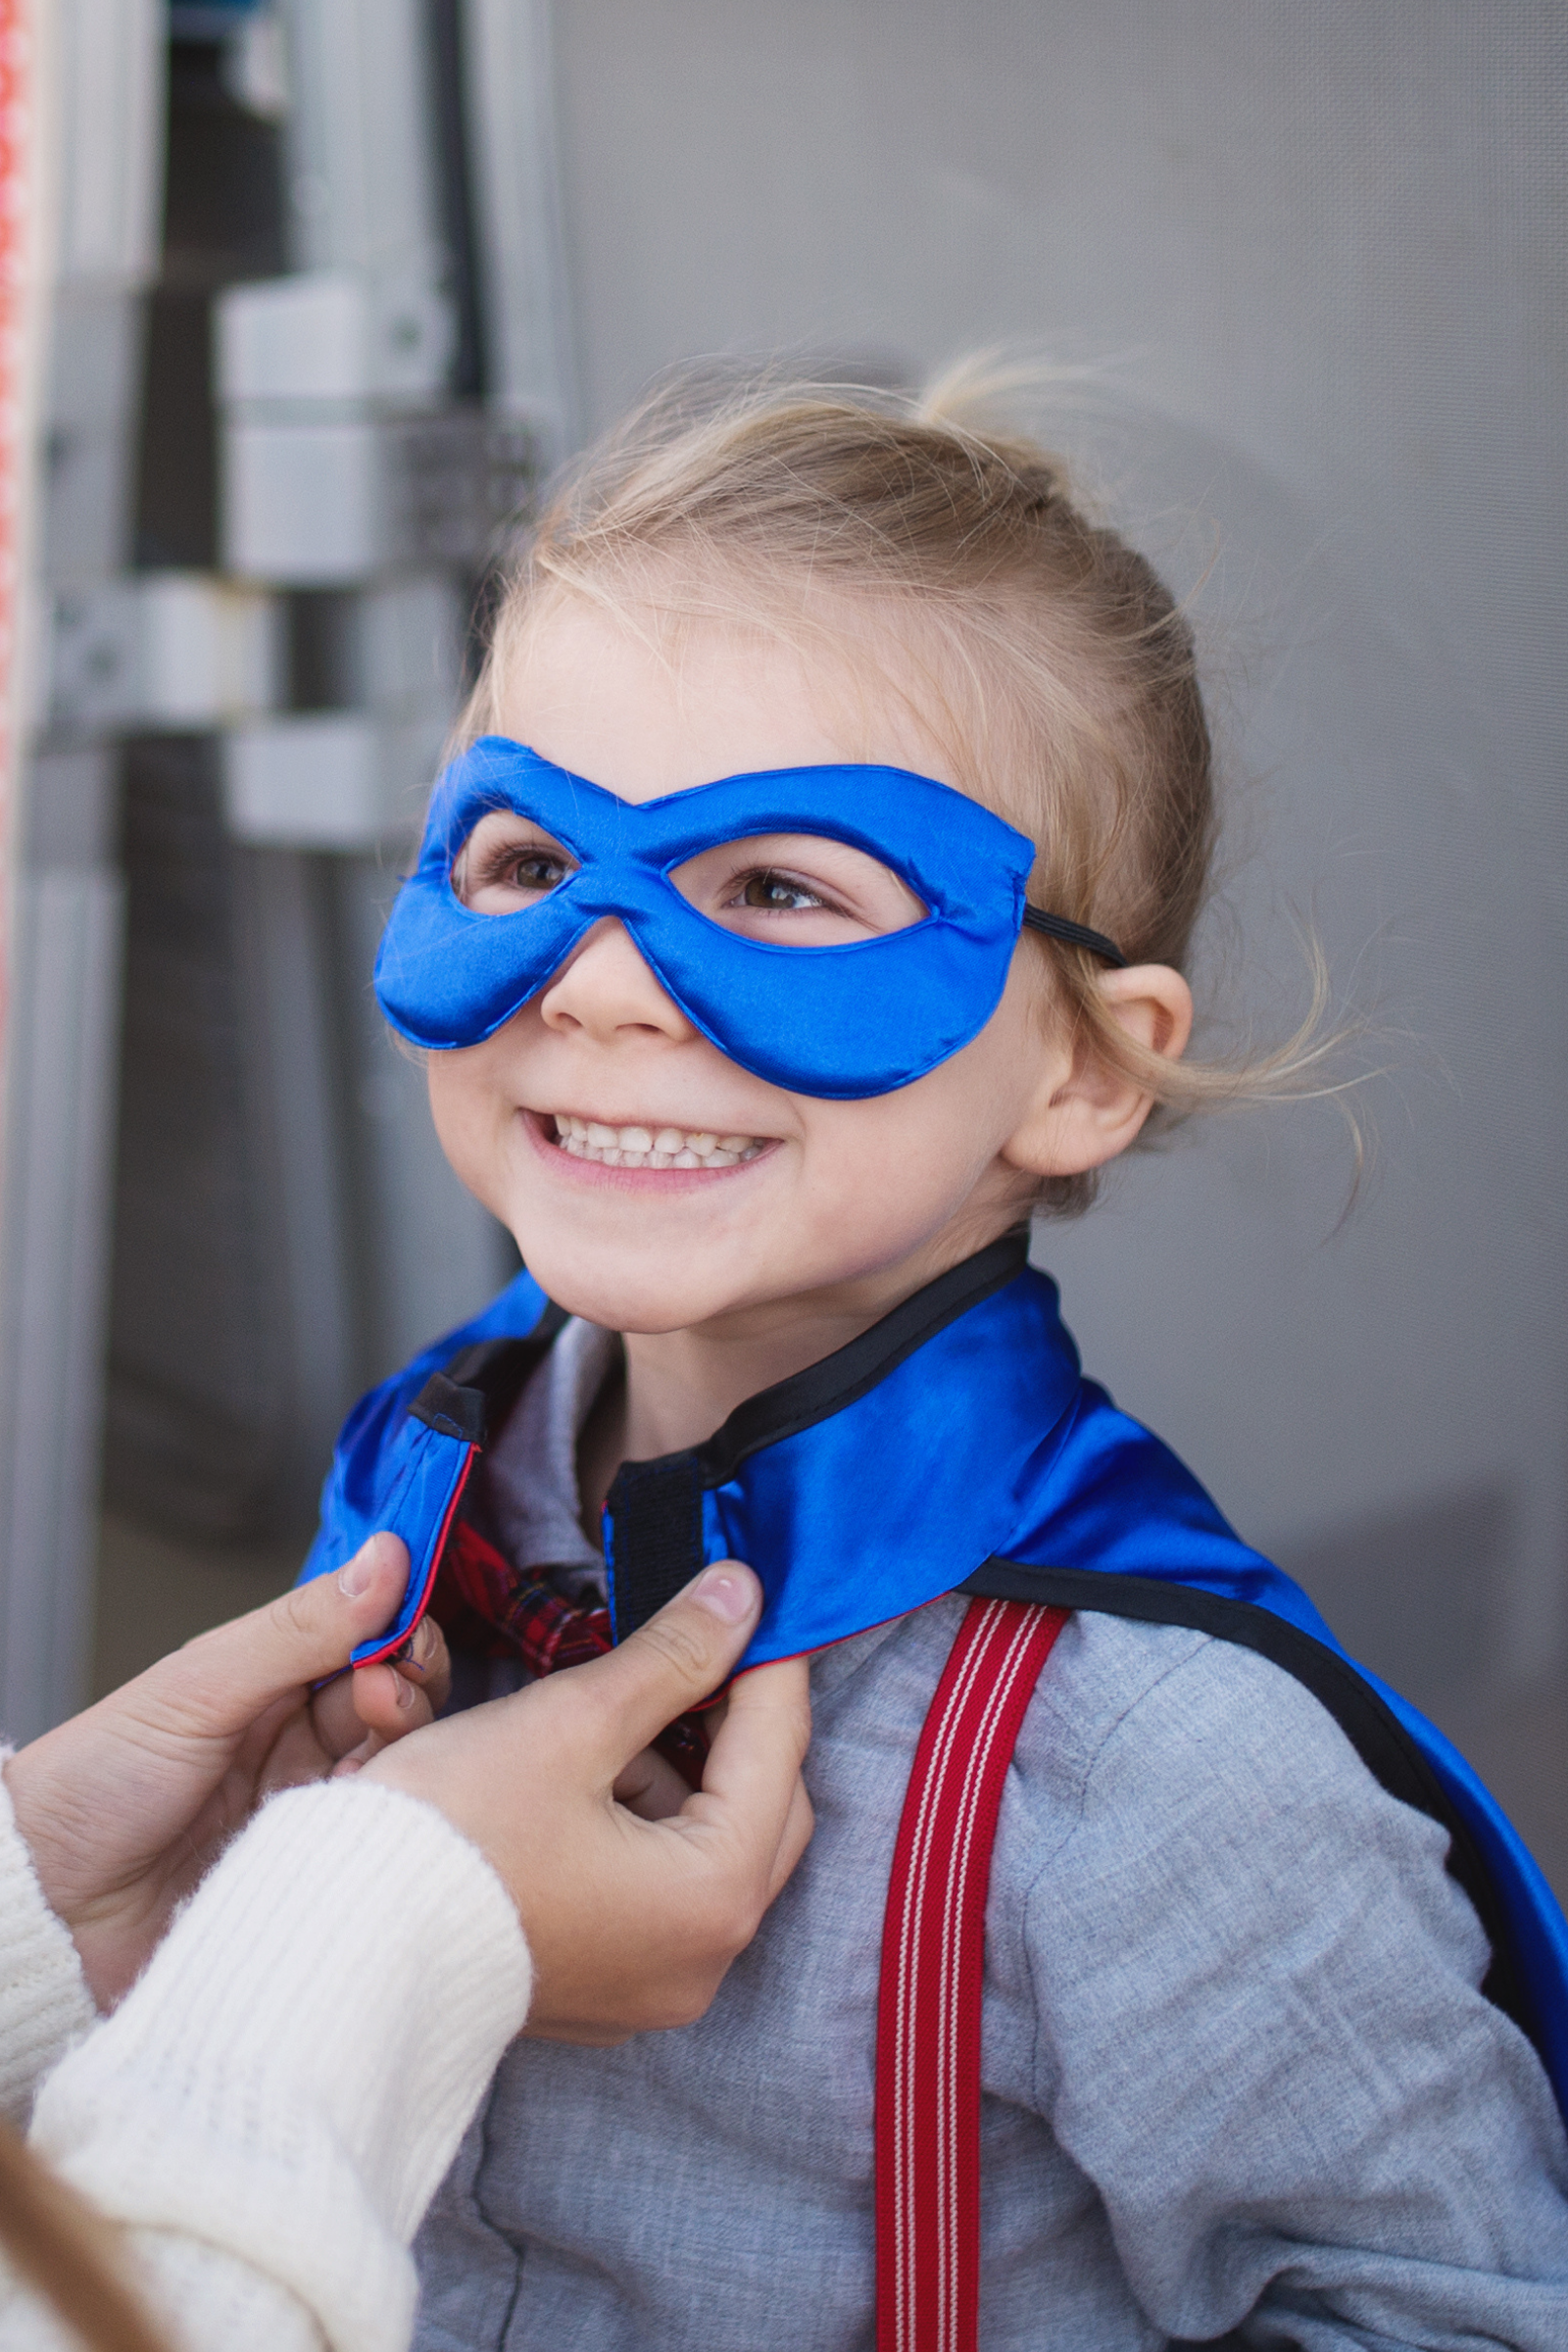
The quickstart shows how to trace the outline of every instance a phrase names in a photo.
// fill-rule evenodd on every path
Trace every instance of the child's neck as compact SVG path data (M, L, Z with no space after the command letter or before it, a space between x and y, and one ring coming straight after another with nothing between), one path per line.
M821 1291L779 1299L665 1334L624 1333L625 1375L602 1392L579 1441L578 1461L585 1524L593 1525L614 1474L622 1460L644 1460L699 1445L714 1433L739 1404L849 1344L908 1297L996 1237L994 1233L971 1234L960 1247L945 1232L939 1242L888 1267Z

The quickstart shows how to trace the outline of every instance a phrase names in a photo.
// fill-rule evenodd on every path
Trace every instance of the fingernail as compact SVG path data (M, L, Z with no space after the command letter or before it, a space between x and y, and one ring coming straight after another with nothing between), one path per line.
M741 1623L755 1607L756 1588L754 1581L738 1571L733 1563L719 1563L706 1570L693 1587L693 1596L721 1622L732 1626Z
M407 1711L415 1705L416 1692L414 1685L405 1679L401 1674L396 1679L396 1704L401 1711Z
M349 1599L359 1598L368 1588L373 1574L373 1566L368 1556L368 1546L366 1546L349 1561L338 1575L339 1590Z

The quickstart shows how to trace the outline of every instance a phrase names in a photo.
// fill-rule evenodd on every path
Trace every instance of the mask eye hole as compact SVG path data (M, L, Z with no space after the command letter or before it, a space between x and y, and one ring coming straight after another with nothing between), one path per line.
M524 814L508 809L490 811L476 824L460 851L451 868L451 887L462 904L481 914L508 914L538 904L577 871L577 859L554 837Z
M819 946L856 944L922 921L928 909L892 869L865 852L827 836L770 835L743 838L704 851L672 871L668 879L698 912L737 935L776 945Z

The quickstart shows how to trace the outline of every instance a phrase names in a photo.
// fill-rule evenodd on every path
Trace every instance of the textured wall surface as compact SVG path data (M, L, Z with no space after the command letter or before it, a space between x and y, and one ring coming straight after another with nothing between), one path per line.
M661 366L695 353L799 347L918 372L974 344L1025 342L1102 374L1052 422L1140 539L1193 594L1205 634L1233 808L1226 901L1205 933L1200 977L1218 1027L1278 1035L1305 990L1292 907L1315 920L1342 987L1379 1017L1376 1169L1355 1215L1336 1233L1351 1169L1340 1118L1329 1105L1231 1117L1130 1168L1092 1218L1043 1240L1093 1368L1184 1450L1246 1532L1305 1572L1348 1634L1448 1714L1551 1671L1568 1632L1568 1349L1564 1320L1565 792L1562 697L1564 15L1527 0L992 0L965 10L920 0L560 0L556 27L566 248L585 408L602 424Z

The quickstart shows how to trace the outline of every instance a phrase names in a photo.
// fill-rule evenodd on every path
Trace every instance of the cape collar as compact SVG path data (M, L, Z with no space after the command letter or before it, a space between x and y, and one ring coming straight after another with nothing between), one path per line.
M733 1555L755 1568L767 1597L745 1666L826 1646L951 1592L1009 1540L1040 1463L1081 1389L1077 1352L1058 1316L1054 1284L1027 1268L1027 1237L1011 1234L938 1278L841 1349L743 1403L703 1446L621 1467L607 1499L607 1547L613 1625L618 1640L671 1596L705 1561Z

